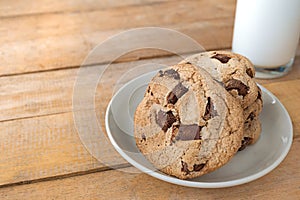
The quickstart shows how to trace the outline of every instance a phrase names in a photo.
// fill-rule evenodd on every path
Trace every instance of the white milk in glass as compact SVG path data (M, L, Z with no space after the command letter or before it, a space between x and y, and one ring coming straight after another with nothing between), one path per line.
M300 27L300 0L237 0L236 14L235 18L233 42L232 47L232 51L243 55L249 58L257 68L261 67L266 69L275 68L286 65L294 58L299 39Z

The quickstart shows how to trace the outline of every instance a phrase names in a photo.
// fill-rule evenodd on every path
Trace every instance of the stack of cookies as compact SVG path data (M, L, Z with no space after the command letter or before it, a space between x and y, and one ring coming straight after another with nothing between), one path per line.
M252 64L248 59L240 55L223 51L211 51L190 56L178 64L159 71L149 84L143 99L135 112L134 123L135 135L137 147L156 168L165 173L183 179L194 178L212 171L224 165L235 155L238 150L243 150L247 146L256 142L261 132L261 126L258 116L262 109L262 102L261 91L253 79L255 72Z

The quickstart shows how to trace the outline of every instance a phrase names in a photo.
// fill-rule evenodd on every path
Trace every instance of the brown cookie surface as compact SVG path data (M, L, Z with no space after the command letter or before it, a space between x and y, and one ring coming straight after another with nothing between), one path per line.
M243 108L250 106L256 99L258 94L258 90L256 84L254 80L255 71L252 63L246 58L240 55L231 52L223 51L209 51L187 57L182 63L187 62L202 68L206 70L212 77L224 86L226 90L240 102Z
M215 81L211 77L207 72L190 64L179 64L159 71L149 84L143 100L139 105L135 113L134 121L136 142L137 146L149 161L158 169L170 175L185 179L201 176L222 166L235 154L240 147L243 136L243 113L240 104L221 86Z
M256 118L252 120L252 121L245 125L247 127L244 127L244 133L243 138L241 144L241 148L240 146L239 151L243 150L249 145L256 143L260 136L261 132L261 124L258 118Z
M244 142L244 146L255 143L260 133L258 133L258 129L249 128L252 121L257 119L262 109L263 101L262 103L261 91L254 80L255 72L253 65L248 59L240 55L231 52L223 51L211 51L198 54L196 54L186 58L182 63L188 62L206 70L213 78L217 81L234 97L239 101L242 106L244 110L244 118L245 122L244 129L245 134L244 138L248 138L249 142ZM250 134L250 131L254 131L253 136Z

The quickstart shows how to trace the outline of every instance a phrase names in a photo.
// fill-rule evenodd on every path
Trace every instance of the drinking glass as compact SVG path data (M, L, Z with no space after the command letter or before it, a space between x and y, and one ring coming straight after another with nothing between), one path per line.
M251 60L255 67L257 78L274 78L282 76L286 74L291 70L299 40L300 28L300 0L237 0L236 12L232 47L232 51L245 56Z

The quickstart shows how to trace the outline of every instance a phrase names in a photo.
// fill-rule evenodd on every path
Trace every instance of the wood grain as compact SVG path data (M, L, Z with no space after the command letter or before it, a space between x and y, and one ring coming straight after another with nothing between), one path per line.
M67 174L71 174L75 172L87 171L93 169L110 167L117 165L127 163L114 150L108 141L102 144L108 144L99 150L102 160L98 161L86 150L80 139L75 127L72 113L65 113L56 115L34 118L4 122L0 123L1 134L0 135L0 185L25 181Z
M63 1L53 0L52 1L48 0L42 0L34 2L34 3L30 0L17 0L12 2L0 1L0 17L4 18L11 17L22 17L26 15L34 15L50 13L87 12L95 10L104 10L110 8L128 6L143 6L149 4L153 4L162 2L167 0L127 0L119 1L103 0L99 1L95 0L84 1L80 0L67 0Z
M0 78L0 121L6 121L14 119L20 119L68 112L72 112L72 106L73 90L79 69L74 69L69 69L50 71L39 73L35 73L11 76ZM105 91L109 94L113 89L119 78L121 78L125 73L130 74L130 70L147 63L158 63L166 65L174 64L182 60L177 56L173 56L169 57L159 58L137 61L138 62L130 62L114 64L109 66L104 75L106 78L102 80L107 90L99 87L96 95L99 104L105 107L109 100L109 99L103 104L103 100L99 99L97 95L101 95ZM86 68L89 72L86 77L99 74L99 70L103 69L107 65L96 65ZM110 98L112 94L108 95L104 95Z
M134 0L114 1L106 0L100 1L90 0L86 1L78 0L54 1L44 0L34 2L30 0L0 1L0 153L0 199L138 199L198 199L202 197L206 199L297 199L300 195L300 159L299 155L300 147L300 108L298 101L300 94L300 47L297 51L294 67L288 75L278 79L266 80L256 80L276 95L289 112L294 126L294 141L290 152L282 164L269 174L251 183L235 187L215 190L187 188L163 182L141 173L127 163L113 148L106 137L103 118L106 107L113 93L137 72L142 73L148 71L144 64L157 63L168 65L177 63L180 59L169 52L145 49L128 53L122 56L104 72L104 78L100 80L95 91L95 107L84 95L80 100L80 107L72 107L74 85L83 60L95 46L115 34L136 27L153 26L170 28L186 34L194 39L207 50L218 49L230 49L236 0L185 0ZM88 78L97 78L98 74L112 59L113 48L107 48L103 55L89 61L84 68L87 72L84 76ZM102 137L100 141L95 136L90 143L83 140L91 130L98 130ZM178 43L178 52L188 56L192 52L189 49ZM138 39L141 44L156 39L145 36ZM82 84L82 91L91 89L92 84L88 81ZM78 113L85 128L80 129L75 119ZM94 110L99 124L91 123L91 114Z
M102 42L109 37L124 30L136 27L157 26L174 29L184 33L192 37L207 49L224 48L229 48L231 43L234 9L233 0L209 1L193 1L192 0L175 2L171 1L161 2L157 4L140 6L133 6L115 7L104 10L94 10L85 12L63 13L54 13L24 16L16 18L4 18L0 20L0 58L1 62L0 67L0 75L17 74L27 72L42 71L52 69L57 69L80 66L87 54L98 44ZM157 51L156 54L147 54L146 57L150 57L157 56ZM104 56L98 63L102 63L107 61ZM201 8L201 12L198 12L197 8Z
M68 70L63 70L6 77L0 79L1 84L0 89L1 93L0 100L1 104L0 143L1 152L4 152L0 156L0 172L6 171L6 173L0 173L0 185L10 183L36 179L98 168L104 168L106 165L93 158L84 147L79 138L74 122L72 111L76 112L72 107L72 93L78 69L70 69ZM104 130L104 123L103 119L106 107L111 97L113 89L117 84L116 80L121 79L125 72L137 66L147 63L153 63L170 64L180 60L177 56L168 58L161 58L150 60L144 60L137 62L131 62L115 64L111 66L111 70L107 70L105 74L107 78L103 84L99 85L96 97L97 115ZM125 162L108 144L107 151L99 149L105 162L109 162L110 166L124 163ZM90 70L88 76L96 74L104 65L88 67ZM92 107L85 107L81 109L89 110ZM82 100L84 103L85 99L83 96ZM87 121L90 119L82 119Z
M1 137L0 142L1 152L0 159L1 185L9 183L55 176L62 174L73 173L77 171L86 170L104 166L92 157L83 146L75 128L72 111L59 114L33 117L26 119L19 119L6 121L0 123ZM300 132L300 119L298 115L300 108L297 101L293 100L299 96L300 86L300 79L279 83L273 83L263 85L275 94L286 107L292 118L294 129L294 138L299 138ZM111 158L107 163L123 164L124 162L115 151L110 152L108 144L107 151L103 153L104 160ZM102 101L98 100L97 114L104 132L103 117L105 109L110 98L108 94L106 100ZM87 108L87 112L91 108ZM100 116L102 116L102 120L100 120ZM88 117L85 121L89 121ZM102 152L101 148L98 152Z
M0 89L1 93L0 98L1 111L0 116L2 123L0 123L1 136L0 145L2 154L0 156L0 171L7 173L1 173L0 185L32 180L37 180L49 177L62 176L68 174L73 174L82 171L97 170L102 171L106 166L91 156L83 146L78 136L74 123L72 111L72 93L78 70L79 69L66 69L19 75L4 77L0 78ZM181 59L176 56L172 56L129 62L112 64L104 76L106 77L98 87L96 95L96 105L97 115L99 119L104 114L106 106L119 79L130 70L146 63L159 63L168 65L176 63ZM299 82L299 58L297 58L292 72L287 76L278 82L267 81L264 85L277 96L287 108L292 118L295 132L294 133L295 138L299 137L300 131L300 118L298 117L299 107L291 94L295 97L299 96ZM117 154L112 153L108 153L104 156L115 158L115 165L127 163ZM89 70L88 76L95 74L105 65L96 65L85 68ZM104 130L103 120L99 120ZM91 109L91 107L87 107L83 109Z
M32 184L4 188L0 189L0 199L21 199L25 197L29 199L95 199L199 199L199 197L207 199L275 199L273 200L297 199L300 195L300 173L299 169L300 165L300 138L297 138L292 146L290 153L282 163L274 170L265 176L255 181L242 185L234 187L219 189L207 189L189 188L175 185L164 182L132 169L133 173L123 172L120 170L114 170L67 178L53 181L49 181Z
M300 95L300 85L299 87L300 82L298 78L297 80L281 82L267 84L263 85L274 94L283 104L287 110L292 120L294 131L294 137L300 137L300 115L299 117L300 107L298 99L294 104L295 99L293 99L293 96L299 99Z
M78 72L78 68L73 69L69 69L50 71L39 73L35 73L11 76L0 78L0 122L9 120L27 118L68 112L72 112L72 106L73 90ZM115 85L122 76L129 74L134 70L141 72L141 68L137 68L148 63L157 63L165 65L171 65L176 63L182 59L177 56L170 56L168 57L156 58L143 60L132 62L118 63L110 65L104 75L105 79L102 80L107 92L109 92L109 95L102 95L108 98L104 104L99 94L106 90L102 88L98 87L98 91L96 94L97 106L101 106L105 107L112 95L111 91L114 89ZM277 83L288 80L293 80L300 79L300 56L298 56L295 61L295 65L289 75L279 79L276 79ZM90 76L94 74L98 74L99 70L104 68L107 65L96 65L87 68L90 72L85 76ZM261 84L272 83L272 80L256 80ZM283 93L288 96L289 90L283 91ZM295 88L292 84L291 89Z

